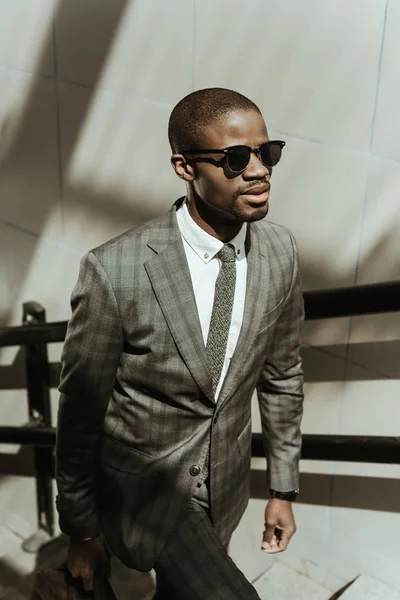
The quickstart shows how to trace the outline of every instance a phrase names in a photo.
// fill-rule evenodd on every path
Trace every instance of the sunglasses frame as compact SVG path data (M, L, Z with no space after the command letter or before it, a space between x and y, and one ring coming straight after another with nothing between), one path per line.
M188 154L204 154L223 153L226 159L226 163L229 169L233 173L240 173L245 171L250 161L250 157L251 153L254 153L263 165L267 167L271 167L277 165L268 165L263 162L261 158L261 153L260 149L264 146L274 145L280 145L281 151L286 144L286 142L282 140L271 140L256 147L249 147L249 146L240 144L229 147L222 149L187 149L181 152L183 155ZM250 151L249 156L249 160L244 168L236 171L232 169L229 165L228 155L232 150L238 148L245 148Z

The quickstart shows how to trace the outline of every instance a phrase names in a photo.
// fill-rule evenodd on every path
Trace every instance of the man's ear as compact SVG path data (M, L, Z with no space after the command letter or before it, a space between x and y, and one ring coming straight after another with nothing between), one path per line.
M173 168L178 176L182 179L186 181L193 181L195 177L193 165L188 162L184 155L180 154L172 154L171 159L171 163Z

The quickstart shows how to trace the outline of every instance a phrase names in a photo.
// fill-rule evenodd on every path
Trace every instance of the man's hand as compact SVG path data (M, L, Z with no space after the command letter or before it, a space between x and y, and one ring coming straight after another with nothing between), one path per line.
M274 498L269 501L265 510L265 527L261 549L266 552L272 554L284 551L287 547L290 540L296 530L296 527L291 502Z
M81 541L74 541L70 539L67 558L69 571L73 577L81 579L85 590L89 591L93 590L93 586L94 570L101 569L104 574L109 578L110 570L109 558L103 542L100 537L97 536L90 539Z

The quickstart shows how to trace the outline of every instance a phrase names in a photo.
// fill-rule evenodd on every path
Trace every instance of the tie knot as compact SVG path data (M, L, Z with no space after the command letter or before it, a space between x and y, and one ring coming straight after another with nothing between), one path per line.
M223 262L234 262L236 258L234 245L230 244L224 244L224 245L221 250L217 253L217 257Z

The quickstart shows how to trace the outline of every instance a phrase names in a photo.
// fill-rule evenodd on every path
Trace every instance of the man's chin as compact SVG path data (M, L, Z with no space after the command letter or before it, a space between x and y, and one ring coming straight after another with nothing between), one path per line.
M244 222L255 222L260 220L264 218L268 214L269 208L269 204L268 202L261 207L253 208L249 210L242 210L234 211L233 214L240 220Z

